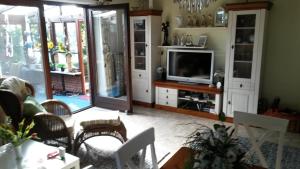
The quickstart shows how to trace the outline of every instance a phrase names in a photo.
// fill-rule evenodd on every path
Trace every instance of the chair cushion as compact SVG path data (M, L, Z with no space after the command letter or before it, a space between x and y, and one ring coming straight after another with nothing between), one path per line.
M102 116L101 118L93 119L85 119L80 122L80 124L83 128L93 125L104 125L104 124L116 126L120 125L121 123L120 117L118 115L116 116Z
M27 96L27 97L24 102L23 105L23 112L25 116L30 117L34 116L36 113L43 112L47 112L43 106L36 101L34 97L30 96Z
M2 81L2 82L0 86L0 89L6 89L11 91L15 94L16 94L18 98L23 102L30 93L27 89L25 85L25 81L17 77L9 77Z

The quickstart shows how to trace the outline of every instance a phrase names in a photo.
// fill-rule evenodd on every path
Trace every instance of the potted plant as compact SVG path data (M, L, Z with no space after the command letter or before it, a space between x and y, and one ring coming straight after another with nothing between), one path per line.
M57 68L60 68L63 73L64 71L66 66L64 65L66 64L59 64L58 63Z
M50 63L50 69L51 71L55 71L56 70L55 65L56 64Z
M212 129L199 123L200 127L195 130L190 136L189 135L185 144L193 150L193 153L190 159L186 162L185 169L223 169L221 168L228 169L245 169L249 167L244 160L245 152L243 148L239 142L238 139L233 137L234 130L230 127L226 127L221 121L221 124L214 124ZM222 121L225 120L225 116L221 115L218 116Z

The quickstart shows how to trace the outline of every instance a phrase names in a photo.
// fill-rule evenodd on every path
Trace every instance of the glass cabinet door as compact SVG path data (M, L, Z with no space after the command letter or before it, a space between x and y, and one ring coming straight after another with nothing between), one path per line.
M247 14L245 15L237 15L236 22L235 46L233 66L233 78L240 78L251 79L252 66L253 58L254 42L255 32L256 14Z
M146 68L146 32L145 28L146 20L144 19L134 19L133 22L134 36L133 34L134 46L133 44L134 52L133 51L134 58L134 68L140 70L145 70Z

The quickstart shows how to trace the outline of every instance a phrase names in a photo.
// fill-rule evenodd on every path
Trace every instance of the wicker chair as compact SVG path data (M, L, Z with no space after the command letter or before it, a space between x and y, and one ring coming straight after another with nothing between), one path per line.
M64 121L67 127L72 139L74 138L74 127L75 121L73 117L72 119L72 113L68 105L61 101L53 99L49 99L51 100L47 100L40 104L46 109L47 113L48 112L61 117Z
M79 132L74 142L74 147L73 151L76 156L81 144L83 144L87 139L98 136L111 136L119 140L120 140L121 143L125 143L127 140L127 132L125 127L122 121L119 122L121 123L117 125L105 124L91 124L84 127L83 127L82 131Z
M46 112L52 113L58 116L63 116L67 115L68 116L72 116L72 113L68 105L63 102L62 102L58 100L50 99L52 100L47 100L41 103L41 105L48 111Z
M72 148L72 143L71 136L64 121L58 116L54 115L50 113L39 113L34 116L35 126L33 130L35 132L36 132L43 142L46 144L59 147L60 146L61 146L65 147L67 152L71 152Z

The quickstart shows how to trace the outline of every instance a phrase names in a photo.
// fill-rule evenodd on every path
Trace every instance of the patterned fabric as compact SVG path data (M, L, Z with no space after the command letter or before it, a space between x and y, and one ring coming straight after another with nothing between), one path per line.
M119 115L117 119L101 119L91 120L83 121L79 124L84 128L91 125L103 124L107 124L117 126L118 126L122 123L121 122Z
M6 89L11 91L14 92L21 101L24 101L26 98L30 93L27 89L25 85L25 81L17 77L12 76L12 77L7 78L1 82L0 89Z

